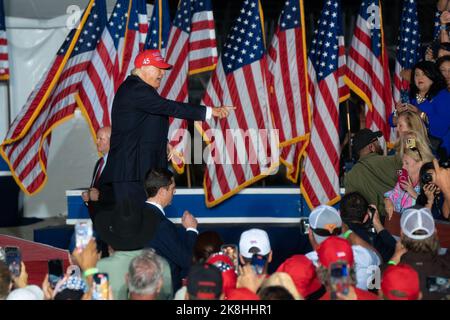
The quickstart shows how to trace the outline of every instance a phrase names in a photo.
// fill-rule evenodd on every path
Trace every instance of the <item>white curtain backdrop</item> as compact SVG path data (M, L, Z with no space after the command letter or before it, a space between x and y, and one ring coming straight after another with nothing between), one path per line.
M96 149L87 124L81 113L77 112L75 117L59 126L53 130L52 139L48 162L48 182L41 192L32 197L24 196L23 203L25 217L38 217L43 218L66 214L67 210L65 194L65 190L69 189L85 187L89 185L93 168L97 157ZM66 27L67 15L49 20L39 20L7 17L6 22L10 62L10 83L11 119L13 120L23 106L34 86L42 76L50 64L69 31ZM0 89L0 137L3 141L7 131L7 97L6 84L1 84Z

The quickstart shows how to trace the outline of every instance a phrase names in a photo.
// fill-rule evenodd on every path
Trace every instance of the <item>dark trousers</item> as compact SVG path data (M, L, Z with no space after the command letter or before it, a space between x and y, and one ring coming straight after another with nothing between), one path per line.
M116 205L117 204L126 200L131 200L131 202L139 206L143 205L147 198L144 187L143 183L139 181L124 181L122 182L113 182L112 184L114 195Z

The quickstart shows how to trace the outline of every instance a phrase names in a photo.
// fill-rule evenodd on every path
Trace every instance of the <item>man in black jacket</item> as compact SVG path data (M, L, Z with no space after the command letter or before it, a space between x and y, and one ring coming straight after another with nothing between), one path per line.
M169 117L180 118L190 120L205 120L213 116L220 118L226 117L232 107L224 107L208 108L204 106L178 102L162 98L157 91L166 70L173 67L164 61L160 54L159 50L147 50L137 55L135 62L135 68L130 76L119 87L114 99L111 113L112 125L111 146L107 164L103 173L105 182L112 183L116 202L129 198L139 203L143 203L146 199L143 184L145 175L151 168L167 168L167 140L169 125Z
M82 198L88 208L91 219L92 219L96 212L98 208L98 203L103 201L106 195L103 193L100 197L100 191L103 179L101 179L103 171L106 165L110 148L111 127L107 126L99 129L96 135L97 136L96 143L98 153L102 155L97 161L95 165L89 190L82 193Z
M174 293L181 285L181 279L187 276L192 262L193 247L197 238L198 233L197 228L198 221L192 214L187 211L184 212L181 221L185 230L182 234L178 233L175 224L170 221L165 215L164 208L171 204L172 199L175 192L175 182L172 173L167 169L153 169L148 174L145 181L145 188L148 198L144 209L147 215L151 215L154 219L158 220L155 235L149 243L148 246L155 249L156 253L165 258L166 258L171 268L172 280L174 288Z
M382 225L378 212L375 205L369 205L366 199L359 192L352 192L344 195L341 200L340 205L340 214L343 221L347 225L349 229L355 232L358 236L371 245L379 252L385 264L392 256L395 250L396 240Z

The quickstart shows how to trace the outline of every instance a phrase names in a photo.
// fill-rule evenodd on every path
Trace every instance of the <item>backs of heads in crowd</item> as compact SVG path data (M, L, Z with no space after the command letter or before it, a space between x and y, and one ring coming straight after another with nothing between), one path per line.
M354 262L353 251L350 243L345 239L334 236L332 236L327 239L321 243L317 250L318 258L321 265L327 268L334 263L340 262L344 262L353 267Z
M353 151L357 156L361 150L365 147L371 143L376 141L379 137L383 137L381 131L378 131L374 132L368 128L364 128L357 132L353 138L353 144L352 142L353 150Z
M258 254L259 255L264 256L268 255L271 251L271 247L269 238L267 232L263 230L254 228L246 231L241 234L239 244L239 251L242 256L247 259L251 259L254 254Z
M193 264L202 263L206 261L212 254L220 251L221 247L224 243L221 237L217 232L213 231L206 231L199 234L196 240L193 250Z
M146 213L147 208L143 206L138 206L128 199L115 205L112 209L100 211L96 216L94 222L95 228L100 238L115 250L124 251L136 250L144 248L153 237L156 231L158 223L158 218L152 215Z
M420 61L413 67L412 71L412 75L413 79L410 83L410 97L412 100L415 99L416 95L419 91L415 83L414 78L415 73L416 69L422 70L425 75L433 82L431 86L426 95L428 99L435 97L439 91L447 87L445 80L435 63L430 61Z
M215 266L210 264L205 263L203 264L199 264L192 266L189 272L187 279L187 291L190 300L218 300L222 293L222 274L220 270Z
M275 272L285 272L290 275L295 285L298 292L302 297L306 298L312 294L320 289L322 285L316 273L316 269L313 263L306 256L302 255L294 255L283 262L278 268Z
M7 298L7 300L44 300L44 294L42 290L38 286L34 285L28 285L27 287L15 289L11 291Z
M147 295L157 295L162 285L163 277L163 263L161 258L151 249L146 249L138 256L132 259L129 265L127 279L128 289L130 294Z
M221 271L222 275L222 291L226 298L230 290L236 288L237 276L234 266L233 262L230 257L220 252L219 253L215 253L210 256L206 262L207 263L215 266Z
M391 300L418 300L420 297L420 289L419 276L416 270L415 270L410 266L406 264L397 264L399 265L391 266L387 267L383 274L381 282L381 290L384 298Z
M285 287L277 285L275 286L276 285L272 286L267 286L259 290L258 294L262 301L263 300L295 300L291 293Z
M342 220L347 224L352 222L355 223L363 223L364 219L367 214L368 206L369 205L366 199L358 192L352 192L344 195L340 202L340 215Z
M401 235L401 241L403 245L409 252L418 253L437 255L439 250L440 245L435 230L435 223L430 210L426 208L417 209L411 208L404 211L400 219Z
M173 174L170 170L161 168L162 169L152 169L146 174L145 183L145 190L148 197L152 197L156 196L160 188L168 188L172 184L173 180Z
M1 300L5 299L8 295L9 294L11 281L12 281L11 274L7 265L2 261L0 261L0 300Z
M310 227L312 229L315 240L319 244L324 241L328 237L334 235L340 235L342 231L342 220L338 211L334 208L330 206L326 205L321 205L312 210L309 217Z
M298 300L303 300L303 298L299 293L296 286L293 281L291 277L288 273L283 272L279 272L277 271L271 275L263 282L260 290L261 290L268 287L281 287L287 290L290 295L291 295L293 299Z
M409 209L405 210L401 216L400 221L400 225L402 233L409 238L415 240L422 240L426 239L430 237L434 234L435 230L435 225L433 217L430 210L426 208L420 209Z

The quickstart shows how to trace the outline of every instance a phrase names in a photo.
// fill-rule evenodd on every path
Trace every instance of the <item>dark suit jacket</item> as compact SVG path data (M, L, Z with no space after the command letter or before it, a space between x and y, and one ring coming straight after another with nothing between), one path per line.
M106 182L143 181L148 170L152 168L167 168L167 138L169 126L169 116L190 120L205 120L206 110L204 106L182 103L162 98L155 89L141 80L138 76L130 75L119 88L114 99L112 109L112 133L110 143L110 150L106 167L102 174Z
M114 197L112 188L111 184L105 183L104 178L104 171L106 167L104 167L103 171L100 176L97 182L95 182L95 178L97 171L101 158L99 158L96 163L94 168L90 187L98 189L100 193L99 200L97 201L88 201L87 204L88 209L91 219L93 219L96 213L101 210L112 205L114 202ZM108 159L107 162L108 164Z
M146 213L157 216L159 219L159 224L155 235L149 244L149 247L155 249L156 253L167 259L168 262L171 268L172 280L174 288L174 292L181 287L181 279L187 276L192 262L193 248L197 237L197 233L193 231L184 231L182 236L180 233L172 222L154 205L146 203Z

